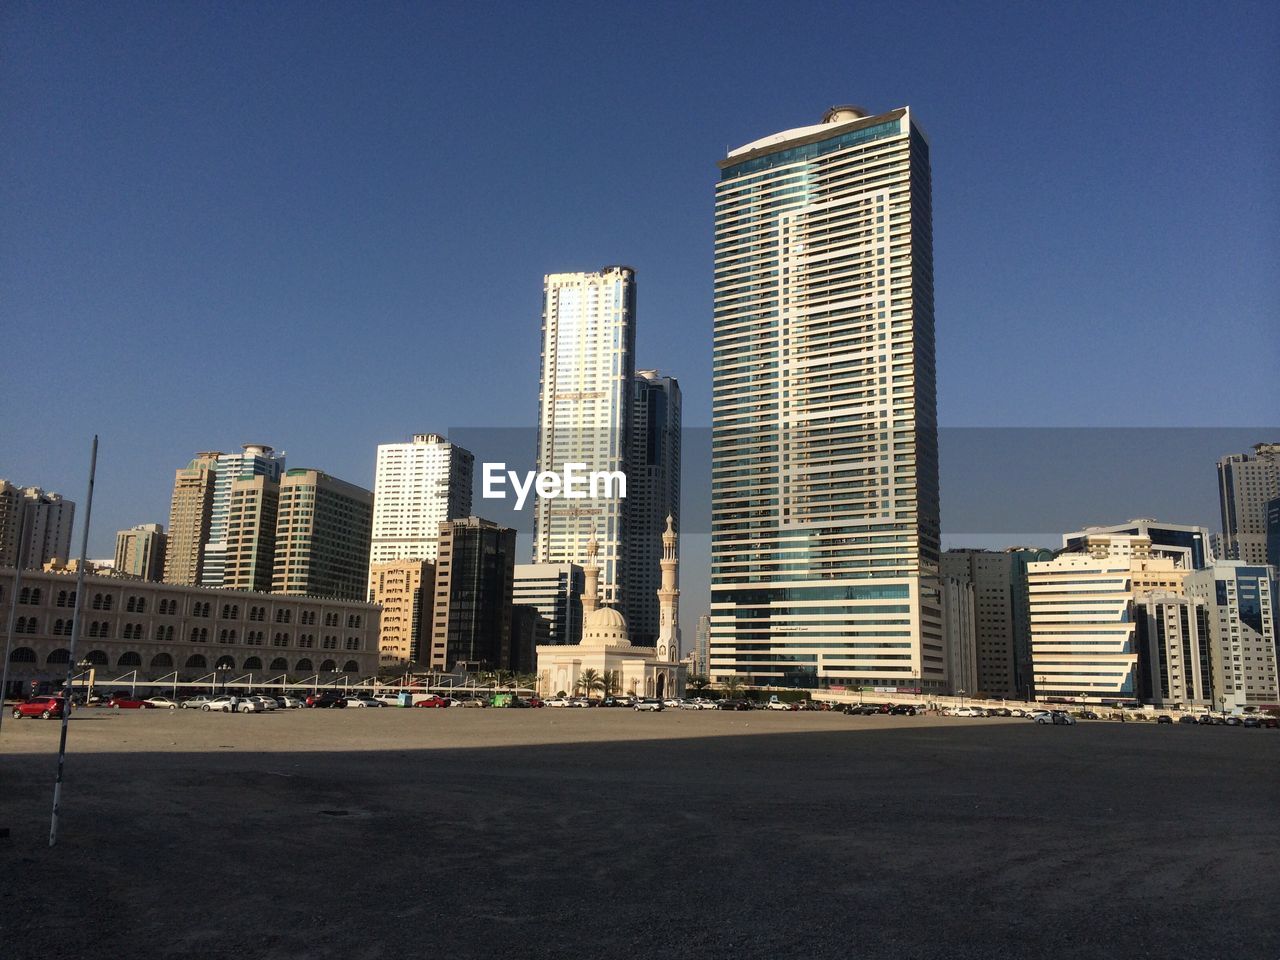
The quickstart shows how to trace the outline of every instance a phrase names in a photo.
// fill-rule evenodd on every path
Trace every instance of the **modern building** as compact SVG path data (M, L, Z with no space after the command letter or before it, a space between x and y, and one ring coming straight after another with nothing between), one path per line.
M271 592L295 595L329 596L362 601L367 596L373 495L369 490L333 477L317 469L290 469L285 472L279 482L279 501Z
M583 567L575 564L515 564L513 575L513 604L533 606L547 623L547 635L538 644L577 644L581 638L582 622L582 595L584 587Z
M1034 675L1031 650L1030 606L1027 570L1029 563L1046 561L1053 558L1054 551L1044 548L1029 546L1013 546L1005 550L1011 561L1013 620L1013 634L1015 665L1016 696L1030 700L1034 693Z
M0 480L0 564L10 568L23 559L27 568L40 570L46 562L68 559L76 504L53 492L47 492L38 487L19 487L5 480Z
M625 618L618 610L601 604L599 594L600 568L596 561L596 543L588 541L585 566L585 591L583 597L583 636L577 645L548 645L537 647L536 654L539 692L544 696L578 691L591 695L593 691L583 687L592 675L601 682L600 692L645 697L683 696L688 673L672 640L677 626L678 591L674 586L678 579L678 554L675 531L669 517L663 537L664 548L660 567L662 571L660 593L660 629L657 647L631 644Z
M1153 591L1139 598L1134 607L1135 635L1138 657L1138 695L1143 702L1166 708L1212 707L1212 686L1211 645L1209 637L1208 610L1205 604L1183 595L1181 591Z
M966 576L949 576L944 572L940 579L943 634L947 656L947 669L949 692L963 696L964 694L979 695L987 691L979 679L979 663L975 611L975 584ZM947 557L944 553L943 564L945 570Z
M513 604L511 626L511 661L510 670L522 674L532 674L536 669L536 651L539 646L547 645L550 631L550 623L534 606L526 604Z
M1280 497L1280 443L1261 443L1254 446L1254 456L1239 454L1223 457L1217 465L1224 552L1222 559L1238 560L1255 565L1266 563L1266 506L1269 501Z
M381 607L379 643L380 647L380 664L382 668L411 668L417 665L426 665L428 661L423 644L429 644L434 580L434 563L424 560L395 560L371 564L369 601Z
M1280 690L1277 686L1277 636L1276 617L1280 594L1276 568L1234 560L1218 560L1206 569L1192 572L1186 579L1186 594L1205 607L1213 686L1212 699L1215 707L1230 712L1248 708L1280 708Z
M624 612L632 641L641 645L654 645L660 628L658 591L660 584L659 561L663 554L661 535L665 518L670 517L679 525L682 403L678 381L655 370L637 371L633 385L631 433L627 474L626 524L627 536L625 581L628 585Z
M126 530L118 531L116 537L116 549L113 568L117 574L157 582L163 580L167 541L163 525L152 523L138 525Z
M697 676L704 677L709 676L709 657L711 626L711 617L706 614L699 616L696 628L694 648L692 652L692 673Z
M1116 549L1123 549L1130 537L1144 538L1150 542L1152 555L1170 557L1178 561L1185 570L1202 569L1213 560L1210 533L1204 526L1166 523L1150 518L1141 518L1110 526L1093 526L1063 535L1063 548L1069 552L1084 552L1086 542L1098 543L1106 535L1117 535Z
M1010 553L965 549L944 551L941 558L942 577L970 584L972 588L970 612L973 618L972 636L968 639L973 649L972 676L951 679L951 688L992 697L1014 697L1019 695L1017 680L1017 647L1014 617L1015 574L1013 557ZM952 613L944 612L944 622L951 620L955 629L961 629L958 620L963 614L964 601L957 588L951 601L958 605ZM963 644L959 653L949 644L948 659L954 662L957 655L967 671L969 656L967 645ZM948 590L943 584L944 611Z
M732 151L721 162L716 190L713 394L711 674L743 677L751 684L813 688L861 685L941 692L947 684L938 581L939 521L931 198L929 145L908 107L872 116L854 106L828 110L820 123L768 136Z
M242 477L261 475L278 482L285 467L285 455L274 451L270 446L258 444L244 444L240 454L218 453L214 469L213 486L208 538L204 545L200 584L204 586L215 587L226 585L225 568L228 545L227 538L233 484Z
M540 472L563 474L566 464L585 464L587 473L625 476L629 466L635 374L634 358L636 295L635 270L625 266L608 266L595 273L559 273L546 275L544 282L537 466ZM601 593L606 603L623 603L627 544L626 500L616 482L602 483L585 499L536 498L533 562L585 564L587 541L596 540L602 572Z
M1268 565L1280 568L1280 497L1267 501L1266 510L1266 555Z
M434 670L452 670L460 663L477 669L512 670L511 615L516 543L516 531L478 517L469 517L440 523L434 594L429 665Z
M234 671L231 680L252 673L265 680L282 674L295 681L319 675L322 683L341 675L370 676L378 669L378 610L372 604L323 598L289 597L86 575L81 614L81 634L76 656L94 666L99 683L128 682L136 669L140 681L169 677L186 682L207 678L212 685L214 669L222 665ZM10 694L41 681L61 682L66 675L72 622L76 607L76 575L72 572L23 572L21 590L14 597L14 570L0 570L0 620L7 622L10 606L17 600L14 645L10 660Z
M223 454L216 452L201 452L185 466L176 471L171 503L163 580L167 583L179 585L197 585L203 581L205 548L210 536L214 490L217 473L217 460Z
M235 589L271 592L276 549L280 491L280 480L265 474L246 474L232 481L227 516L223 558L223 586Z
M381 564L398 560L435 560L440 522L467 517L471 513L474 461L473 454L436 433L416 434L409 443L380 444L377 451L370 564Z

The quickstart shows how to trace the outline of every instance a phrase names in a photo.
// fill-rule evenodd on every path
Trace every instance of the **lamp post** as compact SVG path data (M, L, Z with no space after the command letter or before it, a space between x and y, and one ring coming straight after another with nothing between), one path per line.
M964 705L964 695L966 691L962 688L957 690L960 700L960 708L963 709Z
M95 667L92 661L86 658L78 662L77 666L83 671L88 671L88 687L85 698L85 705L88 706L92 697L95 678ZM68 691L68 697L70 698L71 691Z
M227 679L231 669L224 665L215 666L215 677L221 684L221 694L225 697Z

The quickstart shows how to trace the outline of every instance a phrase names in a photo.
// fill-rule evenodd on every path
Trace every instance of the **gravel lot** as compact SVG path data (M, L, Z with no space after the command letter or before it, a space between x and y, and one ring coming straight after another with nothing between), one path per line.
M81 710L72 721L59 847L46 848L58 723L5 719L0 737L0 851L0 957L34 956L45 949L70 960L120 953L136 958L645 957L965 958L1034 957L1197 958L1278 956L1280 730L1095 723L1046 728L1026 721L779 713L383 709L242 715Z

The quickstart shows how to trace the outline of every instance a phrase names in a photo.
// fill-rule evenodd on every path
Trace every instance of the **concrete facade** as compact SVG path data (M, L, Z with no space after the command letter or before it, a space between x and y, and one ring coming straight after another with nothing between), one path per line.
M1212 697L1215 707L1228 711L1255 708L1280 707L1280 689L1277 684L1277 643L1276 608L1280 592L1276 568L1239 561L1217 561L1207 569L1192 572L1185 581L1187 595L1205 606L1213 683Z
M271 588L274 593L330 596L361 601L367 594L369 571L369 549L373 500L373 492L314 469L290 469L280 478L279 503Z
M176 470L169 519L169 530L163 579L167 583L178 585L196 585L203 581L205 547L210 534L214 488L217 474L217 460L222 454L215 452L198 453L186 466Z
M381 606L380 627L380 663L383 669L427 663L423 648L430 634L435 565L427 560L396 560L370 565L369 601Z
M1280 497L1280 443L1261 443L1254 446L1254 455L1243 454L1231 455L1220 459L1217 465L1223 539L1223 559L1237 560L1252 564L1266 564L1267 557L1266 503Z
M53 492L47 492L38 487L20 487L0 478L0 564L14 566L24 557L26 568L39 569L51 561L68 559L76 504Z
M1204 526L1167 523L1151 518L1137 518L1124 523L1107 526L1093 526L1063 535L1063 548L1070 552L1085 552L1086 542L1102 543L1102 539L1110 535L1117 535L1116 549L1123 550L1128 537L1142 537L1150 541L1151 556L1169 557L1179 562L1183 569L1188 570L1203 568L1214 559L1210 534Z
M582 566L566 563L565 564L515 564L513 572L513 604L533 606L547 623L547 636L539 640L539 644L575 644L580 641L582 630L582 596L584 588L584 572Z
M380 444L377 449L370 557L371 565L401 560L435 560L441 522L467 517L471 513L474 464L473 454L437 433L416 434L409 443Z
M977 635L975 615L975 585L968 577L950 576L944 573L940 580L943 633L947 655L948 691L955 694L966 693L972 695L988 693L979 680ZM945 567L946 554L942 559Z
M116 538L116 550L113 568L117 574L158 582L163 580L167 541L162 524L140 524L128 530L118 531Z
M234 484L243 477L264 476L273 481L279 481L285 466L285 455L265 444L242 444L242 452L237 454L221 453L217 455L214 471L208 538L204 545L204 549L200 582L204 586L215 587L226 586L226 560L230 516Z

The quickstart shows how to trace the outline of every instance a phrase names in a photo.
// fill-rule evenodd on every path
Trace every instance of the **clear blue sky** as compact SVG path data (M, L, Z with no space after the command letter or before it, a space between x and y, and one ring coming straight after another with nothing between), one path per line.
M371 486L375 444L455 425L533 425L536 411L541 275L623 262L639 270L638 361L681 378L688 424L709 423L712 188L724 148L818 119L832 103L855 102L875 111L911 104L932 141L940 410L943 425L1257 425L1280 420L1278 129L1280 9L1275 3L811 4L742 1L729 4L476 3L386 4L7 3L1 13L0 296L5 413L0 429L0 476L82 498L90 434L103 435L91 555L109 555L116 528L165 519L173 472L196 451L264 441L289 451L289 460ZM686 563L686 589L706 580Z

